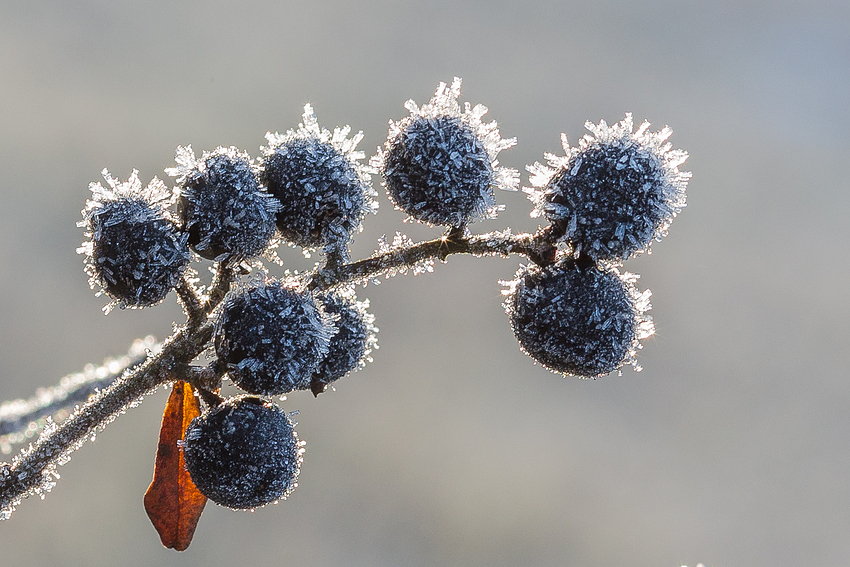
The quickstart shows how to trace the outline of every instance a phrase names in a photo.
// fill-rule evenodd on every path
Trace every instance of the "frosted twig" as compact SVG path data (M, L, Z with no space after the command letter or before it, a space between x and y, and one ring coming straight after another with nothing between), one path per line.
M191 371L190 363L208 347L213 335L216 308L227 294L236 275L233 267L223 263L218 266L214 280L205 299L200 299L185 280L177 289L187 310L189 321L162 344L162 350L128 371L101 391L96 393L60 425L49 424L35 443L22 451L11 463L0 463L0 519L8 518L23 498L36 494L42 495L54 486L57 466L67 461L70 454L80 446L88 436L104 427L117 415L156 387L178 380L188 380L205 389L212 378L201 373ZM421 262L433 259L444 261L451 254L471 254L476 256L521 254L538 263L547 264L555 260L557 235L549 228L534 233L511 234L509 230L469 236L461 229L453 229L441 238L408 245L360 261L342 264L332 262L308 275L307 288L314 291L324 291L348 283L367 280L399 268L410 268Z
M514 235L508 230L470 236L463 235L461 231L452 230L440 238L394 249L367 259L334 267L330 265L311 274L307 288L314 291L325 291L347 283L364 281L396 269L411 268L424 261L435 258L444 261L451 254L471 254L476 256L521 254L540 264L548 264L553 261L557 250L553 242L558 238L551 228L541 230L534 234L524 233Z
M234 268L225 262L219 264L213 281L206 300L203 305L203 312L209 314L220 304L229 290L235 276Z
M181 303L189 321L199 321L203 319L205 315L201 302L195 287L185 274L175 287L180 303Z
M47 388L40 388L32 398L6 402L0 405L0 452L9 454L13 445L26 441L38 434L46 422L46 417L50 416L61 421L75 405L83 403L96 391L105 387L122 375L125 371L138 365L145 361L149 351L158 351L159 347L154 337L150 336L135 341L126 354L119 357L106 359L100 366L89 365L81 372L70 374L62 378L57 385Z
M22 499L33 494L42 494L53 486L57 465L65 461L71 452L80 446L88 435L102 427L135 401L158 386L173 381L172 369L192 360L205 349L213 334L213 325L208 323L202 326L194 333L187 333L185 327L177 331L164 345L159 355L149 358L138 368L127 373L91 398L58 427L46 428L37 441L19 454L10 466L7 462L0 466L0 518L7 518Z

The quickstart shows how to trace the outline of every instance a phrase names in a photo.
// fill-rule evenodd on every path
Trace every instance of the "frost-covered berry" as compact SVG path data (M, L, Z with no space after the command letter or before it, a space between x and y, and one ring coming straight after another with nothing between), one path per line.
M291 130L284 134L266 134L270 146L262 148L263 158L260 176L269 193L280 201L281 207L276 216L277 226L284 240L306 248L331 247L337 248L348 242L352 233L361 228L361 222L366 213L375 212L377 208L368 169L357 161L365 156L355 148L363 136L362 131L347 140L350 127L336 128L333 133L319 126L312 108L309 104L304 107L303 121L297 130Z
M518 182L517 171L498 166L497 153L516 144L516 139L501 139L496 122L484 123L480 119L488 110L481 104L471 107L467 102L462 112L457 100L460 94L461 79L455 78L450 88L442 82L430 102L420 108L411 99L404 105L412 114L398 123L391 121L388 140L371 162L383 176L383 183L395 206L417 220L430 224L458 227L485 217L492 218L500 208L495 205L493 187L515 190Z
M92 287L98 286L121 307L144 307L159 303L177 284L188 265L189 255L186 235L180 233L166 209L169 203L169 192L161 181L155 177L143 190L135 169L127 182L123 183L114 178L104 168L103 175L109 187L105 188L99 183L91 183L92 196L83 212L84 220L78 224L86 229L86 234L90 239L78 250L86 255L86 268Z
M268 248L275 231L274 216L280 204L260 188L250 157L237 149L220 147L211 153L205 151L201 159L197 160L191 146L181 147L176 150L177 167L166 169L166 173L177 178L180 197L178 204L180 217L184 228L189 234L190 247L205 259L242 261L260 255Z
M638 371L635 356L639 340L651 335L654 329L651 320L645 313L649 306L649 291L638 293L633 283L637 276L629 274L620 274L612 267L599 266L587 261L577 262L570 258L544 268L534 265L520 268L514 281L508 283L506 306L513 331L523 351L551 371L586 378L594 378L617 370L626 363L632 363Z
M303 450L294 431L292 423L284 412L273 403L256 397L243 396L230 399L193 420L186 430L183 446L185 464L196 487L208 498L221 505L236 509L251 509L285 498L297 485L296 480L299 473Z
M536 163L528 168L533 188L526 189L535 205L533 216L543 215L560 229L579 254L585 254L596 260L624 260L636 253L648 250L652 240L664 236L673 218L685 205L685 191L690 172L680 172L678 168L687 158L687 152L672 149L666 141L672 132L668 127L654 133L648 131L649 123L645 121L634 133L631 113L624 120L610 127L602 120L598 126L586 122L586 128L592 133L582 138L577 148L570 148L566 136L562 134L562 144L566 155L562 158L547 153L549 167Z
M374 325L374 315L367 312L368 300L360 302L355 300L353 293L327 293L319 297L327 314L339 317L334 323L338 331L330 340L328 353L322 360L312 377L310 388L315 396L324 391L328 385L349 373L365 366L366 362L371 361L370 352L377 347L376 334L378 330Z
M326 315L318 308L309 292L300 292L277 281L255 283L230 294L225 301L216 324L215 347L218 362L237 386L250 393L269 396L309 388L311 378L322 358L327 354L329 340L335 330Z

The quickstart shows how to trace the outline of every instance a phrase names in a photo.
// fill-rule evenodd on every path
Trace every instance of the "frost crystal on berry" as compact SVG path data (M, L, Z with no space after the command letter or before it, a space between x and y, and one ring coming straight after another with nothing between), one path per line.
M483 218L493 218L500 209L495 203L493 188L516 190L518 183L518 171L498 166L497 154L502 150L515 145L517 139L501 139L496 122L483 123L481 119L488 109L480 104L472 107L466 102L462 111L458 102L462 80L456 77L451 86L441 83L430 102L420 107L411 99L404 104L411 114L399 122L390 121L389 135L385 145L370 162L383 175L383 184L396 207L421 222L458 227Z
M236 509L250 509L286 498L295 487L302 460L303 444L299 442L292 423L284 412L273 403L256 397L241 396L228 400L193 420L186 431L183 449L186 467L194 483L203 494L218 504Z
M680 172L678 168L687 158L687 152L672 149L666 141L673 131L668 126L657 132L649 132L649 123L645 122L634 132L631 114L626 114L625 119L611 126L602 121L597 125L588 122L584 125L591 132L579 141L578 147L571 148L564 133L561 137L565 156L546 155L548 167L539 163L526 167L531 174L532 188L524 189L536 206L532 216L544 216L564 231L564 238L572 244L576 254L586 254L593 259L624 260L639 252L647 251L653 239L659 239L664 236L672 220L685 204L685 191L690 172Z
M629 363L639 370L635 357L640 341L655 332L650 317L644 313L649 309L650 291L639 292L634 285L636 275L621 274L613 267L568 259L544 268L535 265L520 267L515 280L507 283L505 307L522 350L542 365L553 372L585 378L595 378L609 373Z
M233 147L219 147L213 153L205 152L199 161L190 146L179 146L176 151L177 167L166 169L167 174L176 178L179 185L179 212L184 228L190 234L189 245L205 259L242 261L260 255L269 247L275 231L274 216L281 206L277 201L260 188L254 167L248 154Z
M126 182L120 182L105 169L102 173L108 187L104 187L99 183L91 183L90 188L93 194L82 213L84 218L78 225L86 229L88 239L78 251L86 256L86 271L90 277L90 286L99 287L114 300L105 311L115 306L137 308L149 306L161 302L176 285L188 266L189 254L186 235L179 232L166 208L171 204L170 193L161 181L155 177L143 190L136 169Z
M262 395L280 395L299 389L307 389L321 359L327 355L330 338L335 331L332 321L314 302L312 294L282 285L280 281L271 280L253 283L228 295L216 324L215 349L220 364L234 383L247 392Z
M325 312L338 318L335 322L338 332L331 338L327 355L320 363L311 380L310 388L314 395L324 392L328 385L349 373L363 368L367 362L371 362L371 351L378 348L376 336L378 330L374 323L374 315L367 311L369 304L368 300L357 301L351 288L321 295L319 299L323 305Z
M364 158L364 153L355 149L364 136L360 131L349 140L350 127L335 128L333 133L319 126L311 105L304 106L303 121L297 130L290 130L285 134L267 133L268 147L262 147L263 159L260 175L269 192L281 202L281 208L277 215L277 225L284 239L296 245L308 248L329 247L339 248L348 242L353 232L361 229L361 222L366 213L375 213L378 207L369 174L373 171L358 161Z

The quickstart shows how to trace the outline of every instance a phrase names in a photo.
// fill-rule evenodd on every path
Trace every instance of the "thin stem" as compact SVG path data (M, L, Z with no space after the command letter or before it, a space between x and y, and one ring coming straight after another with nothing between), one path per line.
M228 292L235 278L235 272L232 266L225 261L218 264L216 271L207 299L203 305L203 312L208 315L221 303Z
M164 343L160 352L126 373L90 399L59 426L48 427L34 444L19 454L11 464L0 464L0 519L6 519L25 496L42 494L53 486L56 467L66 461L69 454L83 443L87 436L105 425L120 412L160 385L186 378L205 391L215 386L211 372L194 374L188 365L208 347L214 332L214 310L223 300L235 278L235 269L223 261L218 267L206 300L202 304L187 280L181 283L177 291L187 311L188 322ZM334 287L379 276L391 270L409 268L432 259L444 261L452 254L471 254L476 256L522 254L537 263L545 265L554 262L557 250L555 245L558 235L552 228L543 229L534 234L511 234L510 230L466 237L463 227L449 231L440 238L394 249L357 262L343 263L337 258L315 271L307 282L307 288L313 291L326 291Z
M201 321L205 314L204 310L197 293L195 287L186 275L184 274L176 287L176 291L180 302L189 321Z
M545 229L533 234L525 233L514 235L508 230L470 236L464 236L461 231L451 231L443 237L388 251L364 260L342 265L335 268L330 266L317 270L310 279L306 287L313 291L325 291L347 283L360 281L375 277L395 269L411 268L424 261L437 258L444 262L448 256L454 254L470 254L479 256L520 254L528 257L537 263L546 264L553 262L557 248L552 242L552 233Z
M202 325L195 333L186 333L186 327L179 330L164 344L161 352L158 356L150 358L138 368L128 373L91 398L60 425L42 435L36 442L18 456L11 465L5 464L0 467L0 517L8 516L23 497L45 491L52 486L56 466L85 440L86 436L109 421L121 411L148 392L173 380L171 369L192 360L203 351L212 336L212 324Z
M189 383L198 390L205 390L215 392L221 388L222 378L223 374L218 371L216 361L206 366L185 366L180 369L179 376L175 375L175 378Z

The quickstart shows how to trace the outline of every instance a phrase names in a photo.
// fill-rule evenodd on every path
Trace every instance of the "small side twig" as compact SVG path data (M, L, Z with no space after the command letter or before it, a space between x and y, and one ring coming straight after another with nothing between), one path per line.
M235 273L234 268L226 261L218 264L214 278L209 291L208 296L202 307L204 313L208 315L221 303L228 292L235 278Z
M185 274L178 283L175 289L177 293L180 302L183 307L189 321L192 322L198 322L202 321L205 314L204 309L194 285L189 280Z

